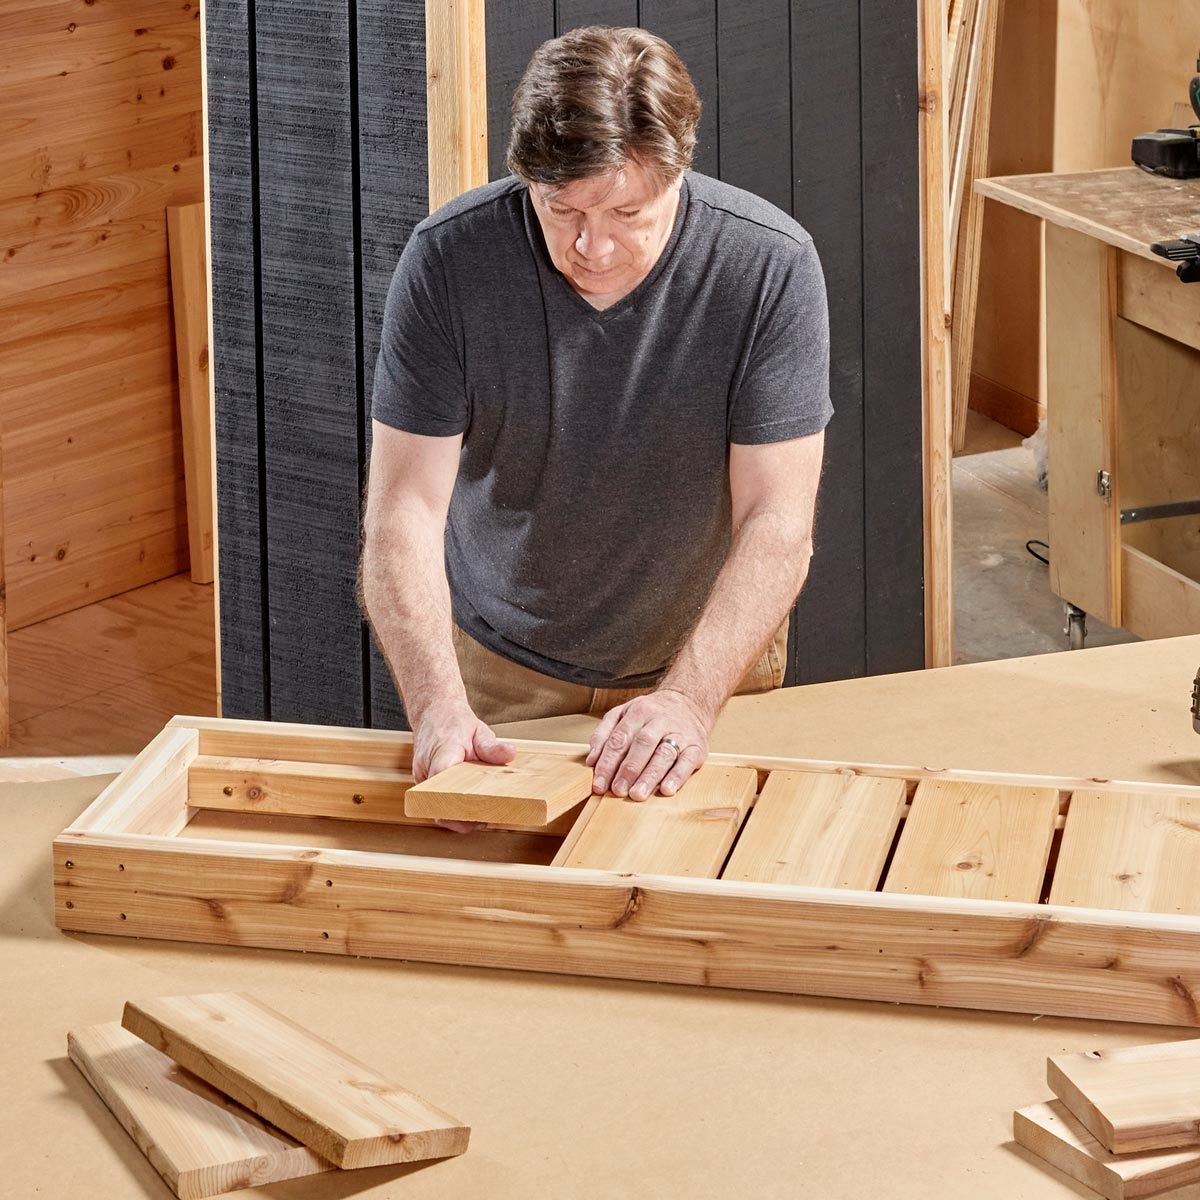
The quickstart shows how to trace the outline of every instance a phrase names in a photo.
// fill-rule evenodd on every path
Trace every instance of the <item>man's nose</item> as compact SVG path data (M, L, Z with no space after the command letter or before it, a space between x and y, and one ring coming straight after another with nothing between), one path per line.
M590 260L601 260L610 255L614 248L614 243L610 236L598 226L583 225L576 240L576 249L581 256Z

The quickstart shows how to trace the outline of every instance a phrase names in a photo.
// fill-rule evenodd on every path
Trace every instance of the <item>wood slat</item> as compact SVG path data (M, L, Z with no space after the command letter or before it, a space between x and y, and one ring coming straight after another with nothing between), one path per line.
M878 884L906 799L905 781L850 775L824 775L772 770L744 827L721 878L776 883L873 890Z
M178 780L186 780L187 768L196 755L198 740L195 730L168 726L138 755L134 762L104 789L93 804L68 828L75 833L99 832L120 827L121 831L175 835L186 823L186 785L181 800L167 790Z
M1181 795L1149 796L1098 790L1080 790L1072 793L1050 895L1050 903L1106 909L1200 914L1200 800Z
M1166 1148L1200 1146L1200 1039L1052 1056L1047 1059L1047 1080L1052 1090L1078 1121L1112 1154L1124 1154Z
M413 819L404 813L404 796L412 785L411 773L383 767L348 767L330 764L198 756L189 767L189 804L195 808L308 817L324 817L371 822L406 823Z
M1121 1156L1112 1155L1071 1113L1061 1101L1054 1100L1014 1111L1013 1129L1016 1142L1080 1183L1099 1193L1108 1200L1125 1200L1154 1195L1200 1181L1200 1151L1193 1149L1175 1149L1144 1152Z
M591 796L592 772L579 757L574 758L519 752L513 762L504 766L468 762L460 763L407 790L403 807L408 816L455 820L546 825Z
M403 798L413 784L411 772L391 767L375 767L200 755L194 759L189 770L189 805L195 809L301 818L324 818L381 825L435 826L435 819L406 815ZM492 829L526 831L549 837L566 835L575 823L578 812L572 808L548 823L528 824L500 819L487 822Z
M1200 1024L1200 920L1174 915L1105 913L1000 902L778 887L720 880L641 876L496 863L417 859L392 854L199 840L67 833L55 840L55 921L59 928L92 933L634 979L889 1001L1194 1026Z
M167 208L172 300L176 341L181 420L182 426L191 578L196 583L212 583L214 576L214 549L213 545L215 474L214 423L209 358L209 317L205 203Z
M487 133L486 45L484 0L429 0L425 7L426 23L429 207L431 212L461 193L487 182Z
M610 795L602 797L562 865L611 871L716 878L749 807L753 802L758 778L753 770L705 765L673 796L654 796L642 803Z
M1040 897L1059 805L1056 789L925 781L918 785L883 891L927 895L1036 902Z
M459 1154L467 1149L470 1128L250 996L236 993L201 994L126 1003L122 1023L125 1028L339 1166L350 1168L416 1161Z
M68 1055L180 1200L195 1200L243 1188L303 1177L334 1169L329 1162L204 1081L180 1069L174 1061L115 1023L82 1029L68 1034Z

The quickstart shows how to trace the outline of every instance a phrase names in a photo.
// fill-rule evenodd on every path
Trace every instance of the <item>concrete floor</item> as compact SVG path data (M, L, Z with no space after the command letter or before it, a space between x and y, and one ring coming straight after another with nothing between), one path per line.
M974 412L970 413L966 452L954 462L954 513L956 630L955 661L961 663L1000 659L1069 649L1061 600L1050 591L1048 568L1026 551L1026 540L1047 540L1047 496L1037 485L1034 455L1021 445L1020 435ZM1089 616L1087 643L1088 647L1137 641L1128 631L1112 629Z

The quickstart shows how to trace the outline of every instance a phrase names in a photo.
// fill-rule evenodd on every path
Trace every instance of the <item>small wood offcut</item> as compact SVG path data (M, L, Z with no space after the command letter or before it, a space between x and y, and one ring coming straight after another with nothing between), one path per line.
M582 745L521 741L514 769L473 767L468 820L490 816L490 829L462 836L435 827L434 817L414 815L411 734L178 716L54 843L55 914L63 930L928 1004L1200 1026L1200 821L1200 787L717 754L675 795L639 803L610 796L589 798ZM444 817L447 772L430 783ZM506 802L479 806L489 788Z

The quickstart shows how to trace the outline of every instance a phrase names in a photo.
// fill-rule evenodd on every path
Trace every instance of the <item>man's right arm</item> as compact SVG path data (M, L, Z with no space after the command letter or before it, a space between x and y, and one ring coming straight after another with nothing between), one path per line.
M444 532L450 500L458 470L462 436L428 436L408 433L375 420L365 516L362 567L362 595L366 613L399 688L414 735L414 777L419 781L466 759L506 764L515 756L513 746L500 742L470 708L453 647L450 597L444 561Z

